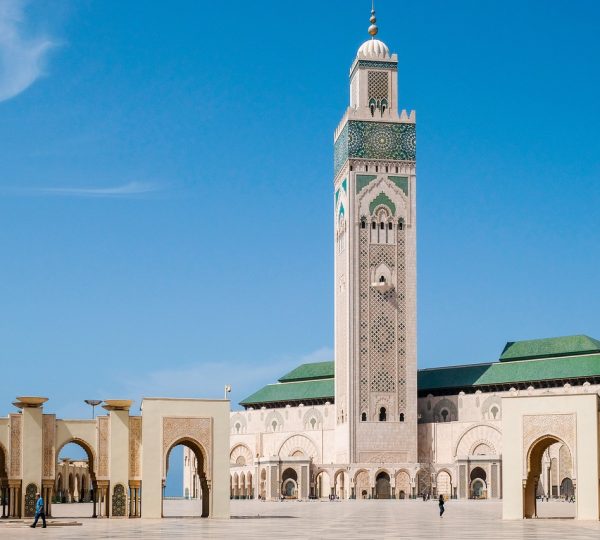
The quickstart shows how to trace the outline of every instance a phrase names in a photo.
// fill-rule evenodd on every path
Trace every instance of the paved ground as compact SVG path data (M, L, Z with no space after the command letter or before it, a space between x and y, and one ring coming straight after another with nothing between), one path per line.
M0 522L0 539L34 538L34 534L50 538L71 539L167 539L194 538L231 539L239 538L250 539L353 539L392 538L419 539L521 539L597 539L600 535L600 522L580 522L569 519L542 519L505 522L501 520L501 503L485 501L448 502L444 519L438 518L436 502L408 501L369 501L264 503L252 501L232 501L232 520L207 520L191 518L172 518L160 520L138 520L76 519L82 526L54 526L33 532L25 523L12 523ZM574 505L566 503L543 503L540 507L544 515L564 515L572 512ZM187 512L186 504L178 501L168 501L171 511L175 513ZM80 514L78 507L86 505L65 505L61 510ZM68 518L57 520L66 524Z

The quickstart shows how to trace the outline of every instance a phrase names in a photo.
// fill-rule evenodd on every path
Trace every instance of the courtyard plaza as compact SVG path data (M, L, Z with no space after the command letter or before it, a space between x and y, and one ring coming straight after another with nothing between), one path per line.
M231 501L232 518L223 520L188 517L161 519L102 519L80 518L92 508L86 503L58 505L53 506L62 517L49 519L49 528L35 532L46 538L100 538L125 539L202 538L221 539L244 538L291 538L364 539L378 538L437 539L551 539L555 538L596 539L600 533L600 522L555 518L573 516L575 505L565 502L538 502L539 514L549 519L505 521L501 520L501 501L447 501L445 517L439 518L437 501L412 500L408 501L380 500L351 501L272 502L250 501ZM0 538L5 539L34 537L28 521L0 521ZM168 500L164 504L165 515L192 514L196 505L196 501ZM82 525L67 526L74 522Z

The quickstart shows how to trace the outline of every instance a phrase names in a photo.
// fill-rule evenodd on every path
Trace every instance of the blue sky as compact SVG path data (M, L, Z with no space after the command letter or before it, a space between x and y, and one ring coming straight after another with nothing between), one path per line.
M367 31L369 1L215 2L1 1L0 8L0 361L3 367L0 401L7 412L15 395L40 394L51 397L46 409L64 416L89 415L83 399L156 395L221 397L224 383L233 384L233 403L300 362L332 358L332 134L348 103L348 68ZM506 340L584 333L599 336L598 303L600 169L598 1L445 1L401 2L377 1L380 36L399 56L400 106L417 110L418 193L419 367L496 360Z

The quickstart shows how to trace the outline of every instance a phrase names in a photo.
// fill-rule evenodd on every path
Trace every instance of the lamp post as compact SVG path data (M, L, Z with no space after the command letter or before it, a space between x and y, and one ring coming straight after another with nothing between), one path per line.
M224 388L224 399L226 400L228 399L228 395L231 391L232 388L231 385L227 384Z
M101 404L103 400L99 400L87 399L85 400L84 400L86 404L90 405L92 408L92 419L95 419L95 407Z

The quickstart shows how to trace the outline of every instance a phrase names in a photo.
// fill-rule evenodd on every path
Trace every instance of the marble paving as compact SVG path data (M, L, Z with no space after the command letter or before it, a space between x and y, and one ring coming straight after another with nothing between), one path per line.
M67 539L176 539L199 538L222 539L365 539L497 539L597 539L600 535L600 522L580 522L570 519L546 519L511 521L501 521L501 503L488 501L451 501L447 503L445 516L440 520L436 501L417 501L282 502L232 501L232 520L207 520L196 518L169 518L161 520L119 520L76 518L82 526L54 526L33 531L24 522L10 523L0 521L0 539L39 537ZM540 503L540 513L549 517L573 515L575 505L561 502ZM169 513L189 513L190 503L178 501L167 501ZM84 505L64 505L61 512L65 517L55 521L69 522L67 515L81 515Z

